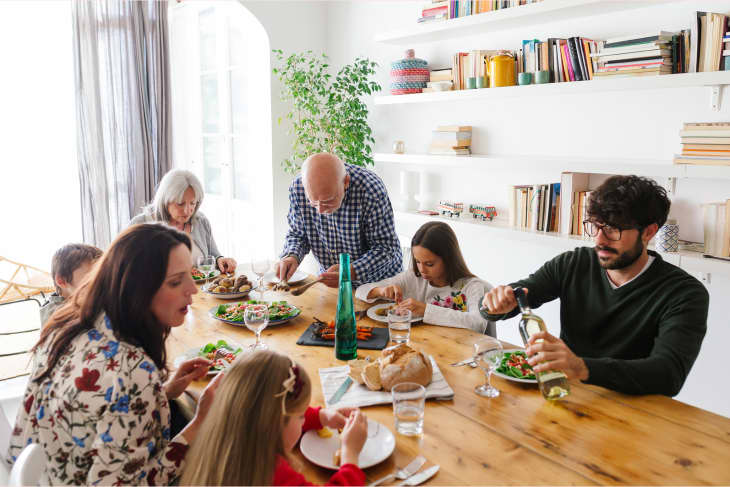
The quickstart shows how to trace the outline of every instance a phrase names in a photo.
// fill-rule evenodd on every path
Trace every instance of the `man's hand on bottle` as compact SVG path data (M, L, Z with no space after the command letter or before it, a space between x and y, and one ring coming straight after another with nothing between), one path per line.
M533 368L534 372L540 372L552 370L560 370L564 372L569 379L587 380L589 376L589 371L584 361L572 352L566 344L560 339L545 331L541 331L531 336L527 345L526 352L529 358L528 362ZM542 339L538 344L536 341Z
M295 256L289 255L276 263L275 269L276 275L280 280L287 281L292 277L299 265L299 262Z
M498 315L507 313L513 310L518 305L512 287L503 285L495 287L485 294L482 304L483 308L486 308L489 313L493 315ZM527 295L528 290L523 288Z

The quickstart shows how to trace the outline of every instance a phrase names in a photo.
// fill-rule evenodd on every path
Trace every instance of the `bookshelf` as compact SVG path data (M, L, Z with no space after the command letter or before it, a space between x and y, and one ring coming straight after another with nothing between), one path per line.
M578 246L593 246L593 239L571 235L565 235L554 232L545 232L529 229L512 227L498 220L491 222L472 219L466 213L459 218L423 215L416 212L408 212L395 210L394 213L396 221L412 226L419 226L434 219L448 222L452 226L464 228L471 232L477 232L485 237L489 236L524 242L532 242L541 245L549 245L554 246L563 251L571 250ZM704 257L701 253L684 250L679 252L660 254L664 260L692 273L719 274L730 278L730 260ZM648 248L653 249L653 245Z
M717 72L686 73L667 75L598 79L587 81L556 83L549 83L537 85L516 86L435 92L401 95L384 95L374 97L374 104L381 105L468 101L486 101L505 98L539 96L555 96L589 94L617 91L654 90L699 87L709 87L710 103L718 111L720 103L712 98L719 97L719 87L730 85L730 71L719 71Z
M399 45L440 41L503 30L526 24L535 25L555 21L566 20L654 6L659 3L655 0L544 0L539 3L498 10L444 21L410 26L405 28L378 34L374 37L376 42ZM668 0L661 4L673 3L679 0Z
M685 178L730 179L730 166L685 165L675 164L670 160L599 158L591 157L532 155L473 155L467 156L420 154L408 154L374 153L374 162L379 163L421 167L440 167L444 166L495 171L528 171L537 168L562 172L575 172L591 174L617 174L626 175L633 174L652 177Z

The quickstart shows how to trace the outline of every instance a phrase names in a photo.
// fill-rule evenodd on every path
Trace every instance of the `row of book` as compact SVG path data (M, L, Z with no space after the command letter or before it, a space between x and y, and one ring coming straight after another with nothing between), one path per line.
M730 53L725 50L725 42L730 41L727 15L709 12L703 12L697 11L693 33L694 47L691 54L691 61L696 67L697 72L728 70L730 62Z
M526 185L511 186L510 198L510 226L548 232L555 232L559 230L561 187L560 182L550 184Z
M432 140L429 149L429 154L446 155L469 155L471 152L470 148L472 140L472 126L455 126L439 126L432 133Z
M656 33L641 34L610 39L600 43L598 52L592 55L597 61L597 67L595 75L599 77L610 77L618 75L628 75L633 76L675 74L688 72L690 61L690 31L684 30L676 33L663 31Z
M522 47L517 54L518 72L526 72L535 73L539 71L550 71L550 82L560 82L579 81L592 79L597 67L596 60L590 56L598 52L598 43L594 40L578 37L565 38L550 38L546 41L535 40L523 40Z
M704 239L705 245L704 254L709 256L730 259L730 199L722 202L703 204L704 228Z
M483 13L508 8L540 2L541 0L434 0L423 6L418 22L421 23L440 21Z
M713 165L730 165L730 122L714 122L712 123L685 123L680 133L682 149L681 154L674 157L674 164Z

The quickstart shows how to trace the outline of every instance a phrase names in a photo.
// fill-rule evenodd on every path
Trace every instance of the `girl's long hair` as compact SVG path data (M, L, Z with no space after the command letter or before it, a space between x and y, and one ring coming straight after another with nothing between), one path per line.
M288 357L275 351L263 350L244 354L237 359L225 375L216 393L215 400L197 434L196 439L186 455L186 466L181 479L181 485L271 485L278 459L287 456L283 444L282 433L291 416L301 414L308 406L311 394L311 382L305 370L298 365L298 387L285 395L286 416L282 410L282 397L275 396L284 390L283 383L289 376L293 361Z
M468 277L475 277L468 268L461 252L456 235L447 223L434 221L426 223L419 228L413 237L411 243L411 247L420 246L440 257L443 261L446 274L446 279L451 287L457 280ZM415 275L420 278L420 273L417 266L415 258L411 251L412 256L411 266Z
M191 246L189 236L163 224L140 224L129 227L117 237L95 266L86 282L50 318L33 350L35 351L47 341L51 340L47 366L41 375L33 379L39 382L49 375L62 355L76 336L93 328L95 321L101 312L107 313L115 338L142 348L153 360L163 375L167 373L165 343L170 330L156 319L150 308L153 297L162 285L166 276L170 251L179 245Z

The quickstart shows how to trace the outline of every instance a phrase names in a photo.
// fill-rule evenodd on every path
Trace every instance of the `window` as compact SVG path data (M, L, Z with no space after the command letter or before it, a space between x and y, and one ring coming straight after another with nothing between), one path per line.
M173 95L173 140L175 166L188 168L197 174L204 186L205 197L201 211L209 218L220 250L244 263L252 255L266 255L273 246L273 191L271 153L270 54L268 36L256 18L236 1L217 2L183 2L170 6L170 42Z

